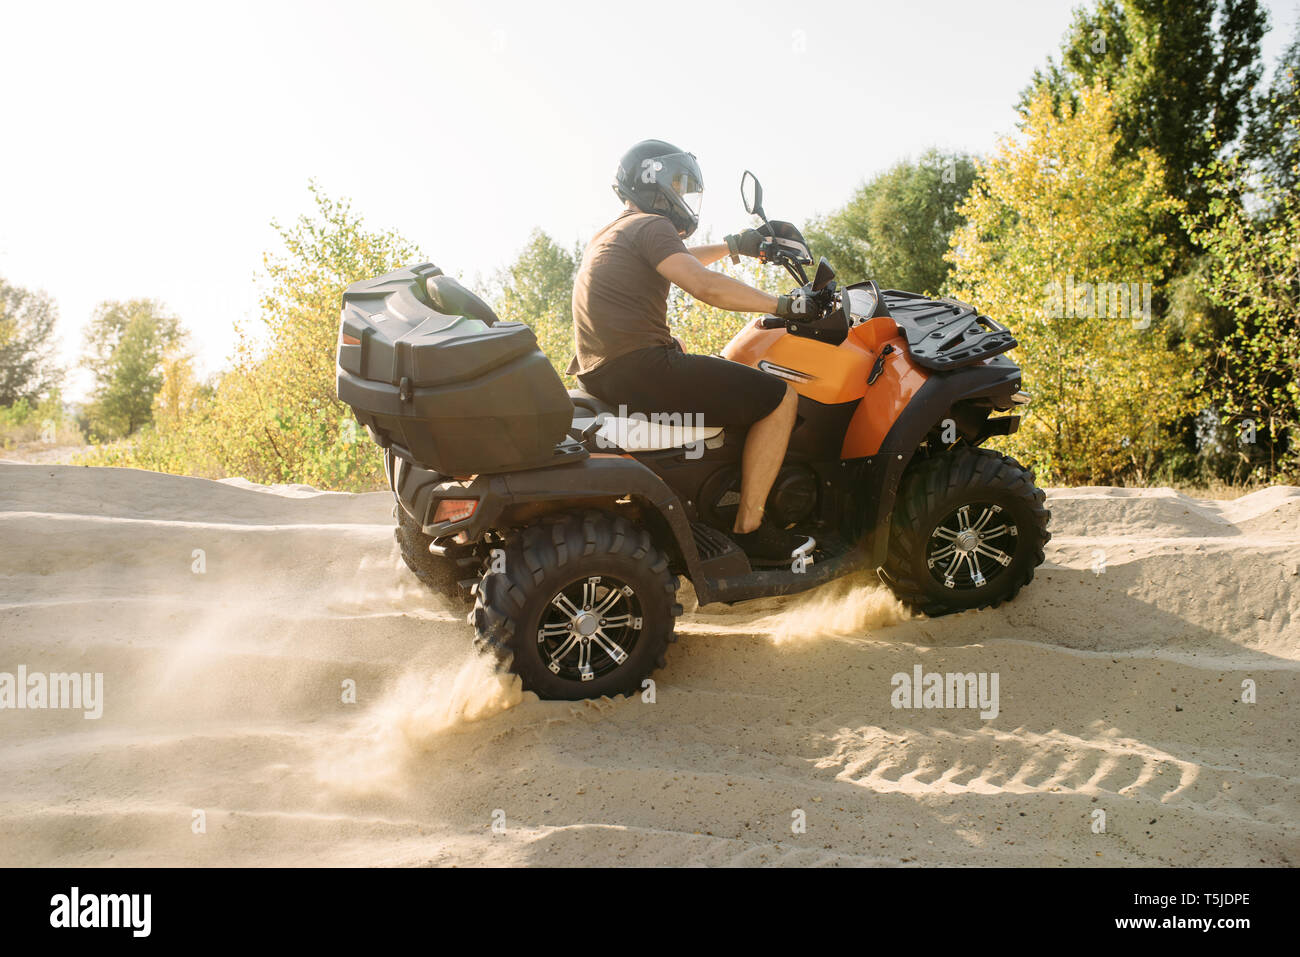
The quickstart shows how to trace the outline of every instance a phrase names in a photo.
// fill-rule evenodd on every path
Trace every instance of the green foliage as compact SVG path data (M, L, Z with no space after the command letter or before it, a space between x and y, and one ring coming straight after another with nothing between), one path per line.
M85 364L94 375L95 385L87 412L92 435L99 439L112 439L131 435L150 422L153 400L162 382L162 364L166 353L184 340L185 334L177 317L165 315L165 307L153 299L135 299L124 302L103 302L97 309L85 333Z
M1276 181L1267 178L1262 188L1267 215L1250 216L1240 200L1246 188L1242 164L1236 160L1213 165L1204 178L1211 198L1207 209L1184 217L1194 240L1207 251L1208 267L1198 274L1198 286L1210 302L1227 309L1234 322L1227 334L1213 343L1214 376L1211 381L1211 394L1225 423L1231 423L1230 440L1250 470L1249 479L1274 481L1280 477L1300 475L1300 387L1296 378L1300 365L1300 195Z
M951 266L944 258L951 234L962 220L956 208L969 192L975 174L973 160L965 154L929 150L917 162L902 161L862 185L844 207L809 226L804 232L815 256L825 255L847 281L875 278L882 286L937 295L947 282Z
M117 464L199 475L238 475L261 483L301 483L327 489L368 490L383 484L382 457L345 404L336 399L335 364L341 295L349 283L388 272L420 259L417 249L393 231L371 232L346 200L332 200L312 183L315 216L304 215L288 227L274 223L285 249L263 257L267 289L262 301L260 338L238 327L239 342L231 368L211 389L193 381L192 370L183 356L172 356L168 376L160 375L157 425L128 445L103 448L88 460L94 464Z
M56 308L48 295L42 292L33 292L8 284L0 277L0 407L13 405L18 402L35 403L57 386L62 375L55 362L55 339Z
M74 421L65 411L60 393L57 389L52 389L36 403L22 397L10 405L0 406L0 449L8 450L20 445L38 443L43 446L84 444L84 440Z
M1259 49L1268 18L1254 0L1103 0L1093 8L1079 8L1063 41L1059 64L1049 58L1046 71L1037 71L1019 106L1023 115L1035 95L1046 90L1058 114L1063 104L1076 108L1081 92L1099 83L1112 93L1118 136L1117 154L1130 157L1142 149L1152 149L1164 163L1166 192L1197 209L1207 200L1196 171L1213 161L1218 145L1231 143L1244 129L1250 112L1252 91L1260 76ZM1160 225L1179 243L1178 257L1192 253L1176 218Z
M526 246L500 279L501 289L495 310L502 320L523 322L532 328L541 348L561 375L573 385L565 371L574 352L573 325L571 304L574 279L581 259L581 249L566 251L540 230L535 230Z
M1256 100L1255 113L1245 140L1244 157L1260 165L1267 179L1282 195L1300 190L1300 22L1293 40L1279 58L1274 70L1270 85Z
M393 231L370 232L347 200L333 200L312 183L310 189L316 205L315 216L301 215L290 227L273 223L283 240L283 252L264 255L264 278L269 286L262 299L260 339L241 335L232 370L218 384L208 447L224 471L256 481L302 483L325 488L373 488L382 483L382 464L374 445L356 424L350 409L336 397L335 367L341 296L348 284L397 269L420 259L419 250Z
M1172 257L1158 223L1179 211L1181 203L1163 192L1164 171L1158 156L1148 148L1122 159L1111 97L1101 85L1079 92L1077 109L1065 102L1056 113L1049 90L1041 90L1028 104L1022 139L1004 141L979 171L979 179L961 211L969 220L953 234L951 257L954 293L1013 327L1020 345L1014 354L1034 398L1019 432L1001 444L1045 471L1054 482L1094 483L1149 476L1170 442L1162 426L1191 412L1191 356L1186 345L1170 341L1158 322L1146 329L1141 314L1114 315L1104 297L1070 302L1065 292L1101 283L1162 283Z

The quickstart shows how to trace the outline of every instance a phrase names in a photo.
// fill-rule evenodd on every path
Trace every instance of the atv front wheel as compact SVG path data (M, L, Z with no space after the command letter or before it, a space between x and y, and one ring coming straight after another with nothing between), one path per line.
M645 530L620 517L592 511L555 517L523 530L508 542L503 561L492 562L478 589L472 618L478 644L496 653L522 681L523 688L547 699L571 700L638 693L645 678L664 664L667 646L674 638L675 618L683 612L676 600L677 578L669 572L666 559Z
M394 505L394 516L398 525L393 531L403 560L420 581L435 593L447 599L460 609L467 609L473 602L468 589L461 586L460 581L475 577L477 561L468 559L452 559L432 554L428 549L434 539L423 533L420 525L399 505Z
M1015 460L992 450L960 446L941 456L922 462L906 476L893 514L886 562L879 575L905 605L934 617L962 610L995 606L1014 597L1033 577L1035 568L1043 562L1050 512L1044 505L1045 493L1034 485L1034 474Z

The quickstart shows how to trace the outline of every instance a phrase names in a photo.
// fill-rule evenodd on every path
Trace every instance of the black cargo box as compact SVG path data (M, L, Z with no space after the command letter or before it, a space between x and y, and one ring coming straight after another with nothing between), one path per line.
M571 423L573 407L560 377L540 350L532 330L522 323L499 322L488 305L431 264L421 264L350 285L343 296L337 375L338 394L381 446L388 447L425 467L453 477L551 465Z

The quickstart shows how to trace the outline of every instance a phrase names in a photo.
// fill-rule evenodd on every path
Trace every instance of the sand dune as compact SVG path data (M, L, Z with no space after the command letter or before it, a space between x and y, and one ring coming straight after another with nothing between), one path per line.
M0 710L0 865L488 864L1293 865L1299 863L1300 488L1272 488L1232 501L1199 501L1166 490L1052 489L1054 538L1036 582L1008 607L933 620L910 617L866 575L793 599L697 609L686 585L680 640L657 678L656 701L540 702L471 654L469 626L420 587L397 559L387 494L351 495L211 482L133 471L0 463L0 671L103 673L103 718L88 720L77 710ZM998 673L999 715L984 721L974 710L894 709L891 675L922 671ZM1242 701L1244 679L1256 683L1257 702ZM355 682L356 704L341 700L347 682Z

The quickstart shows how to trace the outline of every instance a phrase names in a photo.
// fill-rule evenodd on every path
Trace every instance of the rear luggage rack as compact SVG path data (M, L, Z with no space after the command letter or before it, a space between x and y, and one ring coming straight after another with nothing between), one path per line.
M882 291L882 296L899 330L907 340L909 353L917 364L934 371L947 371L963 367L1004 353L1017 346L1017 341L1009 330L968 304L949 298L929 299L913 293L890 289Z
M337 393L380 446L426 469L449 475L507 472L555 465L585 457L586 452L568 437L574 409L562 382L526 324L500 321L485 302L426 262L350 285L342 297L337 368Z

